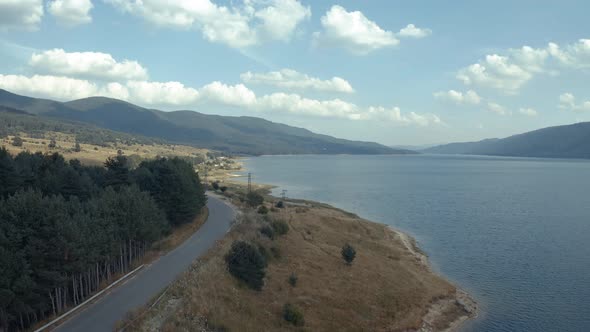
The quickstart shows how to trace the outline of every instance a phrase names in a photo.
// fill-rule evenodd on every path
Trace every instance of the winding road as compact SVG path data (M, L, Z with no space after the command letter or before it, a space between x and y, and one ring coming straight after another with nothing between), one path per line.
M205 253L219 239L228 231L235 216L235 212L232 207L217 197L209 195L207 206L209 210L208 218L201 228L180 246L171 251L140 271L128 281L112 290L94 303L89 305L59 326L54 331L66 332L73 331L96 332L113 331L116 322L124 318L126 313L145 304L172 282L184 271L188 268L193 261Z

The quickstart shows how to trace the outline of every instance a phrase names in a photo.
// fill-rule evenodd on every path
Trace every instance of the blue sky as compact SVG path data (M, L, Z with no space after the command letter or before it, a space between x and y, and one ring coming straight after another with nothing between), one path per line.
M590 5L585 1L399 1L191 0L166 1L150 0L0 0L0 87L16 93L60 100L69 100L98 95L123 99L143 106L167 110L187 109L212 114L257 116L344 138L376 141L392 145L426 144L500 137L548 126L590 120L590 22L587 18Z

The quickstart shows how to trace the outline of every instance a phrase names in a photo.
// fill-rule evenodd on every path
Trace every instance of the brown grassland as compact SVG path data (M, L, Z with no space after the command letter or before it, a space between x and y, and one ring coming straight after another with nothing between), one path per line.
M190 269L176 281L153 307L134 312L125 323L127 330L146 331L431 331L452 330L462 321L476 313L475 305L468 296L430 270L425 257L416 247L412 239L384 225L364 220L354 215L323 204L305 201L290 201L284 209L273 209L275 198L266 195L266 205L272 211L266 216L260 215L240 202L243 189L233 184L226 194L242 212L232 230L204 257L196 261ZM261 291L251 290L228 273L224 257L234 240L243 240L263 246L272 254L266 272L265 285ZM259 229L269 221L278 219L286 221L291 229L288 233L272 240L260 233ZM283 308L286 303L292 304L304 314L305 326L296 327L283 320ZM357 257L350 266L341 257L341 248L347 242L356 249ZM291 286L288 281L293 272L298 278L296 286Z
M4 146L12 154L17 154L22 151L49 153L57 152L63 155L66 160L73 159L77 159L86 165L102 165L108 157L117 155L119 150L126 156L136 156L143 159L150 159L159 156L184 156L188 157L201 156L206 154L208 150L184 145L162 144L155 144L151 145L143 144L134 144L128 145L122 144L103 146L80 143L81 151L77 152L74 151L75 143L75 135L58 132L46 132L43 138L32 138L23 132L20 136L23 140L23 146L19 147L11 145L13 136L8 136L0 139L0 146ZM48 146L52 137L56 142L56 148L50 149Z

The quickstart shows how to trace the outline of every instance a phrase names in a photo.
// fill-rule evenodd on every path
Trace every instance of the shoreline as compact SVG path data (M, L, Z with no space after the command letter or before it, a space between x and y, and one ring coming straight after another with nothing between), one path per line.
M457 306L463 311L463 314L458 316L454 320L447 322L449 326L439 331L452 332L459 331L464 323L478 317L479 311L478 305L474 298L469 295L469 293L459 287L445 276L432 270L428 257L418 246L414 237L393 226L369 220L352 212L333 206L327 203L305 199L288 198L284 201L299 204L304 204L317 205L338 211L348 215L352 215L359 219L370 223L379 224L384 226L395 235L398 240L403 244L411 255L415 257L417 263L423 267L425 272L433 274L445 280L456 288L455 294L450 297L438 299L430 305L422 319L423 325L418 331L423 332L437 331L433 326L435 322L443 317L445 313ZM233 171L225 173L221 180L240 186L245 184L234 180L244 176ZM278 200L282 199L271 194L271 190L277 186L270 184L252 183L253 187L264 191L266 195ZM240 161L240 172L248 171Z

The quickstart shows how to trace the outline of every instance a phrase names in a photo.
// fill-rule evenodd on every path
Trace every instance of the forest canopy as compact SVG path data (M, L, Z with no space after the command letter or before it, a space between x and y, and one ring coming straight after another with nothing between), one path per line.
M78 160L66 161L61 155L23 152L14 157L4 148L0 148L0 272L0 330L26 329L41 320L64 311L67 307L84 301L103 284L111 282L115 276L129 271L151 246L176 226L192 221L207 203L204 189L192 165L178 158L145 161L133 170L123 155L109 158L102 167L83 166Z

